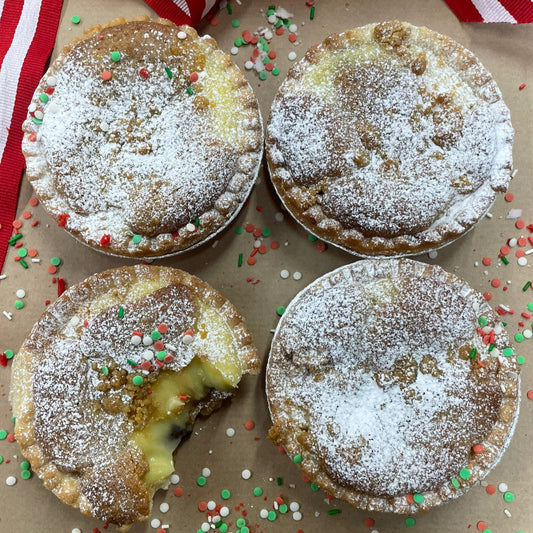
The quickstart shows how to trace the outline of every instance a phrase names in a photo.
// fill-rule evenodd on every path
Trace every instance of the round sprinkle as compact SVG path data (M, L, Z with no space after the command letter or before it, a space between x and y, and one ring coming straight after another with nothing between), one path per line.
M226 436L230 437L230 438L234 436L235 435L235 431L233 427L232 429L231 427L226 429Z
M20 310L20 309L24 308L24 302L21 300L16 300L14 305L16 309Z
M293 279L297 281L299 281L302 277L302 273L298 271L297 271L293 273Z
M206 477L200 476L197 478L197 482L198 486L205 486L207 482L207 479L205 478Z
M117 62L121 60L121 56L120 52L116 51L113 51L110 56L112 61Z
M472 451L476 454L482 453L484 449L482 445L478 444L476 444L472 447Z
M150 336L153 341L157 341L161 339L161 334L159 331L155 330L153 331L152 331Z
M219 512L220 516L224 518L228 516L230 513L229 508L225 506L224 506L220 508Z
M104 81L108 81L109 80L112 78L112 74L111 72L107 70L103 70L101 76Z
M239 51L239 48L235 46L231 48L230 53L233 55L237 55Z
M253 492L254 496L258 497L262 495L263 493L263 491L261 487L255 487L253 490Z
M50 264L54 266L59 266L61 262L60 258L56 257L52 257L50 261Z
M232 19L231 25L232 23L232 27L237 28L240 26L240 21L236 19L234 19L233 21Z
M497 288L501 285L501 281L499 279L495 278L491 280L491 283L492 287Z
M245 480L247 480L251 478L252 474L252 472L248 469L244 469L241 473L241 477Z
M264 519L268 518L269 511L266 509L261 509L260 512L260 517Z
M470 470L466 468L464 468L460 470L459 475L463 480L466 480L470 478L471 474Z
M73 528L71 532L72 533L82 533L80 529L78 528Z
M249 60L245 62L244 66L246 70L251 70L253 68L254 64L251 60Z
M503 482L498 485L498 490L502 493L503 493L507 492L508 488L508 485L505 483Z
M5 350L4 354L5 352L6 357L8 360L13 358L14 357L14 353L13 351L8 349L9 350Z
M508 491L506 492L505 492L503 496L505 501L508 502L512 502L515 498L514 494L512 492Z
M0 440L5 440L7 436L7 431L2 429L1 431L0 429Z
M414 502L419 504L423 502L424 498L424 497L422 494L416 493L413 496L413 498Z
M179 31L181 32L178 32L177 37L182 40L187 38L187 34L183 31Z
M282 279L286 279L289 278L290 274L288 270L284 269L280 272L280 276Z
M414 518L413 517L409 517L405 519L405 522L406 526L410 527L414 526L416 522Z
M298 455L294 456L293 461L295 463L300 463L302 462L302 458L301 454L296 454Z
M162 502L160 505L159 510L160 508L160 512L164 513L168 512L170 507L168 503L166 502Z
M208 477L211 475L211 470L209 468L205 467L202 470L202 475L207 478Z
M57 85L57 78L56 80L55 76L50 76L46 79L46 83L48 87L55 87L56 83ZM32 204L32 199L30 199L30 205L38 205L36 204ZM33 199L36 200L38 199Z
M280 316L282 316L285 311L285 307L284 306L280 306L276 309L276 313Z
M137 235L137 234L132 237L132 241L134 244L138 244L140 243L142 239L141 235Z
M22 258L26 257L28 254L28 252L26 248L19 248L18 251L17 255Z
M149 78L150 74L148 70L145 68L141 68L139 71L139 75L143 78Z
M231 494L229 490L227 489L223 489L221 492L221 498L225 500L229 499L231 496Z
M267 79L267 73L265 71L261 71L259 74L259 78L263 81Z
M517 261L518 265L521 266L526 266L528 263L528 261L526 257L519 257Z
M274 521L276 519L276 515L275 511L272 510L268 512L267 519L270 521Z
M523 333L524 337L528 339L532 338L533 336L533 331L531 330L524 330Z
M153 519L152 519L150 523L152 528L157 529L161 525L161 521L159 519L155 518Z
M11 486L15 485L17 481L15 477L13 476L8 476L6 480L6 485Z
M484 531L486 529L487 525L485 521L478 521L478 524L477 522L476 526L479 531Z
M143 380L142 376L137 375L133 377L132 382L134 385L138 386L142 385L143 381Z
M183 489L180 487L176 487L174 490L174 495L177 497L181 497L183 494Z
M200 529L201 532L206 533L210 531L211 527L209 523L207 522L203 522Z
M249 420L245 422L244 426L246 430L253 430L255 427L255 423L253 422L255 421Z
M509 347L507 347L502 350L502 354L507 357L513 356L514 352L513 348Z
M79 24L81 21L81 19L79 15L73 15L71 18L71 22L74 24Z
M27 480L31 478L32 476L32 474L30 470L25 470L21 471L21 475L20 473L22 479Z
M497 490L495 486L488 484L486 488L486 492L490 495L491 495L495 494L496 490Z
M22 289L18 289L16 292L17 299L18 298L24 298L26 294L24 290Z
M523 342L525 337L524 336L522 333L516 333L514 337L515 341L519 343Z

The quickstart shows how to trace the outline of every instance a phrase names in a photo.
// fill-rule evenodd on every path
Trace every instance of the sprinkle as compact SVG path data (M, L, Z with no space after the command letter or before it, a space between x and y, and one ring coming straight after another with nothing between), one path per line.
M238 267L241 267L243 263L243 253L240 253L238 257Z
M301 454L298 454L293 458L293 462L297 464L302 462L302 456Z
M336 515L341 513L341 510L339 509L331 509L328 511L328 515Z
M280 272L280 276L282 279L286 279L289 278L290 274L288 270L285 269Z
M170 507L168 503L166 502L162 502L159 508L160 512L165 513L167 513L168 512Z
M109 81L112 77L112 73L111 72L107 70L103 70L101 74L102 79L105 81Z
M17 310L24 308L24 302L21 301L23 300L16 300L14 305Z
M12 314L4 310L3 313L3 314L8 320L12 320Z
M202 487L206 485L207 481L206 477L200 476L197 479L197 484Z
M253 490L253 492L254 496L258 497L262 495L263 493L263 491L261 487L255 487Z
M251 478L252 474L252 472L248 469L244 469L241 473L241 477L245 480L247 480Z
M152 528L157 529L161 525L161 521L159 519L155 518L153 519L152 519L150 523Z
M284 306L280 306L276 309L276 313L280 316L282 316L285 311L285 307Z
M310 12L310 20L313 20L315 16L315 6L312 6Z
M202 470L202 475L207 478L208 476L209 478L211 474L211 470L209 468L205 467Z
M113 51L110 56L112 61L117 62L118 62L121 60L121 56L120 52L117 51Z
M524 84L523 82L519 87L519 89L520 91L524 89L526 86L525 82Z
M187 38L187 34L183 31L179 31L181 32L178 32L177 37L182 40Z
M232 429L231 427L226 429L226 436L231 438L232 437L235 435L235 431L233 427Z
M416 493L413 496L413 498L414 502L419 504L423 502L424 498L424 497L422 494Z
M515 498L514 494L512 492L508 491L506 492L505 492L503 496L505 501L508 502L512 502Z
M142 376L138 375L137 375L133 377L132 382L134 385L138 386L142 385L143 381L143 380Z
M486 488L486 492L490 495L491 495L495 494L496 490L497 490L495 486L488 484Z
M244 425L245 429L249 431L255 428L255 422L251 420L247 420Z
M133 235L132 240L132 241L134 244L138 244L140 243L142 239L141 235L135 234L137 235Z
M501 258L502 262L506 265L510 264L509 263L509 260L507 259L505 255L502 255Z
M165 67L165 71L169 79L172 79L173 76L171 70L167 67Z
M227 489L223 489L221 492L221 498L225 500L229 499L231 496L231 494L229 490Z
M143 78L149 78L150 74L148 70L145 68L141 68L139 71L139 75Z
M17 481L15 477L13 476L8 476L6 480L6 485L10 486L14 486L15 485Z
M460 470L459 475L463 480L466 480L470 478L471 474L470 470L466 469L468 468L464 468Z
M413 517L409 517L405 519L405 523L407 527L411 527L414 526L416 522L414 518Z
M487 525L485 521L478 521L476 525L477 529L480 531L484 531L487 527Z
M503 482L498 485L498 490L502 493L503 493L507 492L508 488L508 485L505 483Z
M267 517L269 521L274 521L276 519L276 515L275 511L269 511Z

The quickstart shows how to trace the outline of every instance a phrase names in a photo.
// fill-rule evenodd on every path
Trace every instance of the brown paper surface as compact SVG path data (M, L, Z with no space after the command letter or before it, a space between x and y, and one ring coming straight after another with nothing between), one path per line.
M532 168L531 119L533 81L530 66L532 25L470 24L460 23L442 0L383 1L373 0L316 2L315 19L310 21L310 9L303 0L282 2L281 6L292 12L298 35L297 45L290 43L286 35L273 37L271 45L280 74L261 81L254 72L245 72L259 100L265 122L273 98L290 65L288 53L295 50L299 59L308 47L322 40L328 34L372 22L399 18L449 35L477 54L496 79L511 110L515 131L514 164L518 172L509 189L516 198L510 203L500 196L491 210L492 218L484 218L473 231L439 252L435 259L419 255L418 260L436 263L466 279L476 290L493 292L493 306L503 304L515 313L505 315L510 335L531 328L532 319L521 316L533 298L533 290L522 291L524 284L533 277L530 265L518 266L513 247L507 266L498 259L499 248L510 238L533 235L527 228L519 230L507 216L511 208L523 209L521 218L527 225L533 223L530 173ZM236 520L244 515L250 531L278 532L373 531L392 533L406 530L405 517L359 511L342 502L328 499L325 492L312 490L295 465L265 438L270 424L264 393L264 371L257 377L245 377L236 399L209 418L198 422L191 437L179 448L175 462L184 496L175 497L172 486L156 495L152 516L173 532L195 532L208 520L205 512L198 511L198 502L212 500L230 508L230 532L237 531ZM320 275L357 258L330 246L320 253L305 231L286 214L282 222L275 218L282 209L263 167L249 201L229 229L215 240L187 254L159 261L155 264L178 267L199 276L225 294L245 316L265 365L272 331L278 322L277 306L286 306L295 294ZM56 275L70 286L101 270L134 262L105 256L78 243L50 219L41 206L30 207L31 185L23 181L18 210L24 247L37 249L40 263L30 262L27 271L14 261L18 250L10 248L3 272L7 277L0 281L0 310L12 313L11 321L0 313L0 352L12 350L16 352L49 301L57 299L57 287L47 269L53 256L62 259ZM533 403L525 396L533 381L532 339L514 345L525 358L522 375L521 412L513 441L502 460L483 483L506 484L516 499L507 503L500 492L490 496L483 485L475 486L467 495L422 515L415 515L415 531L449 533L476 531L480 520L494 533L512 533L533 531L532 467L529 458ZM85 533L103 525L60 502L35 475L29 480L22 480L18 445L0 439L0 493L1 497L0 532L70 532L75 526ZM65 1L55 52L89 26L115 18L153 13L142 0ZM232 16L224 9L217 14L218 24L201 23L200 34L211 34L228 53L243 30L269 26L264 15L269 3L252 0L231 0ZM247 223L272 230L264 242L279 241L280 247L258 256L254 267L245 262L255 242L250 233L237 234L234 229ZM0 429L13 432L8 396L11 363L0 369ZM282 494L286 502L299 502L303 519L295 522L290 511L272 522L259 518L261 508L271 510L276 497ZM242 47L233 58L242 70L250 56L251 47ZM206 486L200 488L195 481L205 467L211 470ZM24 309L15 310L16 290L25 290ZM132 533L155 531L149 523L132 527ZM243 480L240 473L247 468L253 473L251 479ZM254 486L264 489L261 498L251 494ZM81 15L81 24L75 25L70 21L73 14ZM229 489L232 496L224 502L220 490ZM494 277L503 283L497 290L489 284ZM15 486L5 485L9 475L17 478ZM253 430L244 429L246 420L256 422ZM159 510L163 501L171 507L166 514ZM226 437L226 428L235 428L235 437ZM367 517L375 519L374 527L364 526ZM481 264L483 256L492 258L491 266ZM292 275L286 280L279 276L284 268ZM238 256L244 254L244 266L238 268ZM296 272L303 274L298 282L291 276ZM232 20L241 21L238 29L231 25ZM23 217L24 210L31 213L29 220ZM523 250L533 248L529 241Z

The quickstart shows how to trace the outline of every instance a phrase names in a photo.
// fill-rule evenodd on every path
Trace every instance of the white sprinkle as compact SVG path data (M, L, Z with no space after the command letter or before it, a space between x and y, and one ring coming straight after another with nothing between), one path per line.
M297 281L299 281L302 277L302 273L298 271L297 271L293 273L293 279Z
M281 212L276 212L274 216L276 222L282 222L284 219L284 214Z
M196 231L197 228L196 227L193 223L187 223L186 228L187 231L192 232Z
M503 310L507 312L511 311L510 310L510 307L507 306L503 304L500 304L499 307Z
M44 113L40 110L36 110L34 113L34 117L39 120L42 120L44 117Z
M264 37L267 41L268 40L272 39L273 35L273 33L271 31L267 30L264 35Z
M207 478L208 477L211 475L211 470L209 468L205 467L202 470L202 475Z
M493 216L490 212L487 212L485 216L490 219L494 217Z
M231 427L226 429L226 436L231 437L233 437L235 435L235 431L233 427L232 429Z
M244 469L241 474L241 477L245 480L247 480L251 478L252 474L250 470L248 469Z
M207 509L211 511L215 509L216 509L216 502L213 500L209 500L207 504Z
M270 15L269 15L267 20L268 20L269 23L274 24L276 23L278 19L276 15L274 14Z
M220 508L219 513L221 517L227 517L230 513L230 511L228 507L226 506L224 506Z
M260 513L260 517L264 519L266 519L268 517L269 511L266 509L261 509Z
M70 320L69 322L70 326L74 327L74 328L78 326L79 325L81 321L79 317L77 316L73 316Z
M6 279L7 275L3 274L4 275L0 275L0 280Z
M532 338L533 336L533 331L528 329L527 329L523 331L523 336L528 339Z
M55 102L51 102L47 107L48 112L55 113L56 113L59 111L59 107Z
M508 486L507 484L503 482L498 485L498 490L502 493L504 493L508 491Z
M135 345L140 345L142 341L142 338L138 335L132 335L131 340L131 344L137 346Z
M230 51L232 55L237 55L239 51L239 48L235 46L233 47L232 47Z
M201 526L201 531L205 533L209 532L209 531L211 528L210 524L207 522L203 522Z
M105 122L102 122L101 121L100 126L101 131L106 132L109 130L109 124Z
M529 254L533 253L533 248L528 250L525 252L525 255L531 255Z
M432 250L428 253L428 257L431 259L435 259L438 255L438 251L436 250Z
M296 521L300 521L302 519L302 515L301 512L297 511L293 513L293 519Z
M13 476L8 476L6 480L6 485L11 486L15 485L17 481L17 479Z
M179 33L178 31L177 37L182 40L187 38L187 36L186 32L182 31L180 31Z
M72 533L81 533L81 529L77 528L73 528L71 532Z
M291 24L288 28L289 32L294 33L297 31L297 25L295 24Z
M289 271L284 269L280 273L280 277L283 279L287 279L290 275Z
M258 239L254 241L254 248L259 248L262 244L261 240Z
M150 522L152 528L157 529L161 525L161 521L159 519L155 518L151 520L151 524Z
M178 484L180 479L179 475L175 473L170 476L170 482L174 485Z
M31 113L35 111L37 108L37 104L33 102L28 106L28 111Z
M296 52L292 51L288 53L288 58L290 61L294 61L295 60L297 56Z
M212 519L212 523L215 524L216 524L222 520L222 519L219 515L215 515Z
M172 344L168 343L165 345L167 349L172 351L176 351L176 347Z
M217 240L215 240L212 245L212 248L214 248L218 246L219 241Z
M147 361L151 361L152 360L154 356L154 352L151 350L144 350L141 355L143 359Z
M193 342L194 338L194 336L189 334L184 334L186 335L183 335L181 340L185 345L189 345Z
M254 64L251 60L247 60L244 65L245 69L250 70L253 68Z
M514 178L518 172L518 169L514 169L511 175L511 178Z
M299 510L300 508L300 504L298 502L294 501L290 503L289 508L292 512L300 511Z
M526 266L528 263L528 261L526 257L519 257L517 261L519 266Z
M57 81L55 77L53 76L49 76L46 80L46 84L50 87L54 87L56 85Z
M40 263L41 261L41 260L37 258L33 258L30 260L34 263Z
M150 335L144 335L142 339L142 342L144 346L149 346L153 344L153 340Z
M162 502L160 505L159 510L160 508L160 512L165 513L169 511L169 507L170 507L168 503L166 502Z
M505 515L509 518L512 516L510 511L508 509L504 509L504 511L503 511Z
M9 320L12 320L12 313L6 312L8 311L3 311L4 316Z
M514 247L516 246L518 241L517 238L511 238L510 240L509 238L508 245L510 247Z

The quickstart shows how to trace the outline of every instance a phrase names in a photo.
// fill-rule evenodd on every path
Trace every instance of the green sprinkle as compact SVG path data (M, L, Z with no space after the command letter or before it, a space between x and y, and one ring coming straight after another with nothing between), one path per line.
M127 363L131 366L137 366L138 363L135 361L131 359L127 359Z
M199 228L200 226L200 218L198 217L196 217L194 222L194 226L195 224L196 228Z
M301 454L296 454L298 455L294 456L293 461L295 463L300 463L302 462L302 458Z
M39 96L39 100L44 103L47 103L49 100L49 96L45 93L41 93Z
M120 52L116 51L114 51L111 53L111 57L112 61L117 62L121 60L121 56Z
M315 236L311 234L308 235L308 239L310 242L314 242L318 240L319 239Z
M236 533L249 533L250 531L248 527L246 526L242 526L242 528Z
M207 479L203 476L199 476L197 479L197 484L202 487L206 485L207 481Z
M505 492L503 497L506 502L510 502L514 501L515 497L513 493L509 491L508 491L506 492Z
M529 311L533 311L533 302L529 302L531 303L528 303L527 307Z
M73 15L71 18L71 22L74 24L79 24L81 21L81 19L79 15Z
M470 351L470 355L469 357L471 360L474 359L475 356L477 352L476 348L473 348L471 352Z
M16 300L14 305L16 309L18 309L19 310L24 308L24 302L21 300Z
M505 257L507 256L502 256L501 259L504 264L507 265L509 264L509 260Z
M265 44L266 44L266 40L262 37L260 39L259 37L258 44L260 44L261 46Z
M238 518L236 522L237 527L241 528L246 525L246 520L243 518Z
M514 353L513 349L511 347L507 347L503 349L502 352L504 356L509 357L513 355Z
M315 6L312 6L310 12L310 20L313 20L315 15Z
M56 257L52 257L50 261L50 264L54 266L59 266L61 262L60 258Z
M524 357L519 355L519 356L516 357L516 360L517 364L521 365L524 364L525 360L525 358Z
M21 471L20 475L22 479L27 480L31 478L32 474L33 473L29 470L24 470L22 471Z
M261 496L263 493L263 491L261 487L255 487L253 490L254 497L255 496Z
M285 307L283 306L279 306L276 311L279 316L281 316L283 315L285 311Z
M232 13L232 9L230 3L228 2L226 6L227 12L230 16Z
M409 517L405 519L405 523L407 527L411 527L415 525L416 521L413 517Z
M221 491L221 495L222 499L226 500L230 498L231 494L229 490L228 489L224 489Z
M283 24L283 21L282 20L278 20L275 25L276 28L280 28Z
M266 42L261 47L264 52L269 52L270 50L270 48Z
M336 515L341 513L340 509L331 509L328 511L328 515Z
M187 87L187 89L186 90L189 95L193 95L194 93L193 89L191 87Z
M7 431L2 429L1 431L0 429L0 440L5 440L7 437L7 433L8 435Z
M18 256L22 258L26 257L28 253L27 249L25 248L19 248L18 252Z
M270 521L274 521L276 519L276 515L275 511L271 510L272 511L269 511L267 518Z
M14 357L14 353L13 351L8 349L9 350L5 350L5 354L7 359L10 359Z
M314 491L318 491L320 487L315 483L313 481L310 485L311 489Z
M3 458L0 454L0 464L4 463L3 462Z
M142 385L143 381L143 380L142 376L138 375L137 375L133 377L132 382L134 385L138 386Z
M124 310L121 306L118 311L118 318L122 319L124 316Z
M228 529L228 525L224 523L220 522L219 521L216 525L216 527L219 527L219 529L221 532L222 533L227 533Z
M242 47L245 43L244 39L242 38L237 38L236 40L235 38L234 45L237 47Z
M155 330L151 332L151 337L153 341L157 341L161 339L161 334L159 331Z
M281 486L283 482L281 477L277 477L276 480L277 485L280 486Z
M30 468L30 463L27 461L22 461L20 464L21 471L22 470L29 470Z
M413 498L414 502L419 504L423 502L424 498L424 497L422 494L416 493L413 496Z
M464 468L460 470L459 475L463 480L466 480L470 478L471 474L470 470L466 468Z
M160 361L163 361L167 354L167 352L163 350L164 351L160 351L156 354L156 358Z
M259 74L259 78L263 81L267 79L267 75L266 71L261 71Z
M523 342L524 340L524 335L520 333L516 333L514 337L515 341L519 343Z
M489 353L492 352L495 346L494 342L493 344L490 344L488 350Z
M522 291L525 292L529 289L531 285L531 281L529 281L523 286Z
M240 234L244 233L242 232L244 231L242 226L237 226L235 229L235 233L240 235Z
M285 504L281 504L279 507L279 512L282 514L286 514L288 510L288 506Z
M32 120L34 123L39 125L42 124L43 120L41 119L39 119L34 116L33 118L32 116Z
M20 259L19 262L23 268L27 269L28 267L27 263L22 259Z
M262 231L262 235L263 237L267 237L271 235L271 230L268 228L263 228Z
M171 71L168 67L165 67L165 71L169 79L172 79L173 75Z
M451 481L452 486L456 488L459 488L460 486L460 484L457 478L452 478Z
M243 253L240 253L238 257L238 267L241 267L243 263Z
M13 246L17 241L23 237L24 236L20 233L16 234L18 235L15 235L8 240L8 244Z
M480 316L478 320L478 324L482 327L486 326L488 323L488 321L486 317L482 316Z
M274 15L275 13L275 7L271 6L271 8L270 6L266 13L267 16Z
M108 375L109 373L109 368L107 366L103 366L101 369L101 370L104 375Z
M485 529L481 532L484 533L492 533L492 530L487 528L488 529Z
M132 241L134 244L138 244L140 243L142 239L141 235L140 235L137 234L132 237Z
M240 26L240 21L236 19L234 19L233 21L232 19L231 25L232 23L232 27L237 28Z
M273 74L271 75L278 76L280 73L280 69L278 67L274 67L271 72Z

